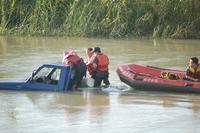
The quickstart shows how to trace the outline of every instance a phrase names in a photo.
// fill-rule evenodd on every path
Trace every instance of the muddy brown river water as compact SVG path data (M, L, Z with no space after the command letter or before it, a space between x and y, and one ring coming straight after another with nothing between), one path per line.
M29 77L32 71L42 64L47 63L61 62L63 51L72 49L77 50L82 57L86 59L85 48L90 47L100 46L103 52L108 53L110 60L110 75L111 87L102 90L98 89L97 90L86 88L79 92L60 93L54 92L10 91L0 91L0 133L70 133L74 132L89 133L165 133L173 132L178 133L200 133L200 95L192 94L178 94L170 93L148 92L136 91L120 81L116 73L117 66L121 64L133 63L142 65L146 65L185 70L189 59L192 56L200 57L200 40L164 40L142 39L104 39L82 38L46 37L0 37L0 81L22 81Z

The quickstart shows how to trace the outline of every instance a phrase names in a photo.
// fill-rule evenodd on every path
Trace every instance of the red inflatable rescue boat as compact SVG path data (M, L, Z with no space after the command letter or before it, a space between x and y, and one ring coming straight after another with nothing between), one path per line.
M132 64L128 64L130 65L122 65L117 68L117 72L121 81L127 84L133 88L138 90L149 91L156 91L173 92L192 93L200 93L200 82L195 82L185 79L185 71L174 70L166 69L159 68L150 66L143 66Z

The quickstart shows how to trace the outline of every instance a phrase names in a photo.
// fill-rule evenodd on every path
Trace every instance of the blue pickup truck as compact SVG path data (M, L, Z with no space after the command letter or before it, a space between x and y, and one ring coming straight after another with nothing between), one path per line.
M75 70L72 68L68 66L64 66L63 64L45 64L41 66L36 70L32 72L32 74L26 81L22 82L0 82L0 90L14 90L33 91L67 91L72 89L73 84L74 80L74 76Z

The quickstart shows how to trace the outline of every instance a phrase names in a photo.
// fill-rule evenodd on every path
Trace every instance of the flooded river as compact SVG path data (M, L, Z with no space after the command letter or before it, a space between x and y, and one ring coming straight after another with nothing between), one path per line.
M200 40L163 40L141 39L109 39L75 38L38 37L0 37L0 81L22 81L29 77L32 71L42 64L60 62L62 58L63 51L73 49L77 50L82 57L86 59L85 48L90 47L100 46L105 53L110 56L110 80L112 85L110 88L99 90L93 90L86 88L80 92L58 93L54 92L8 91L0 91L0 133L55 133L59 132L66 133L77 132L86 133L90 132L101 133L165 133L173 132L180 133L200 133L200 99L199 95L191 94L180 94L136 91L122 83L115 72L118 65L122 64L133 63L143 65L147 65L184 70L191 56L200 56Z

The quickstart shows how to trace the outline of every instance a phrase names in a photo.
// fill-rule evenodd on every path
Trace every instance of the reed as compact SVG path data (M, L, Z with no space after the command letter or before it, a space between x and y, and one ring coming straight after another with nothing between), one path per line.
M200 38L200 4L199 0L0 0L0 35L28 35L35 36L39 35L48 36L90 36L113 37L117 37L144 36L170 38L180 38L185 39L196 38Z

